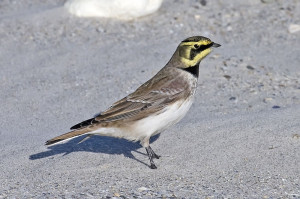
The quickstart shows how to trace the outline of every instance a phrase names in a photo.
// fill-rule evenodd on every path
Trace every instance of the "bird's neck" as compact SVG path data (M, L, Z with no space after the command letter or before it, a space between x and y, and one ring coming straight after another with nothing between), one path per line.
M166 65L165 67L174 67L190 73L191 74L195 77L198 78L199 74L199 66L200 62L195 65L196 66L191 66L187 67L185 66L185 62L184 64L180 58L179 59L178 51L175 51L174 55L172 57Z
M185 68L179 68L181 69L192 74L194 77L198 78L199 74L199 64L196 65L191 67Z

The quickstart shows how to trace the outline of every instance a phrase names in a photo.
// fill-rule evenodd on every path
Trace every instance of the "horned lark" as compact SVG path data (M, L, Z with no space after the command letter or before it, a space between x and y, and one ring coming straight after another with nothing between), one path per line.
M46 146L80 136L87 135L85 139L93 135L112 136L110 137L124 138L131 141L140 141L141 145L145 148L150 160L150 168L155 169L157 168L153 160L154 158L159 159L159 157L152 149L149 144L149 138L161 132L171 125L176 123L183 118L189 109L191 107L196 89L199 70L199 63L204 58L212 51L212 47L219 47L220 45L205 37L199 36L194 36L186 39L180 43L170 60L155 76L142 85L135 91L122 99L116 102L109 108L96 117L84 121L70 128L72 131L47 141Z

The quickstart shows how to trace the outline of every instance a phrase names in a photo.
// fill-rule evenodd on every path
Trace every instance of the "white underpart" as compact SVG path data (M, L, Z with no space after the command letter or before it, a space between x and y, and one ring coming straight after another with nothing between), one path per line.
M158 10L161 5L162 0L69 0L65 3L65 7L70 13L80 17L101 17L116 18L128 20L143 16L148 15Z
M143 135L140 137L150 137L161 132L170 126L180 121L186 114L190 108L193 102L192 98L187 100L183 102L184 101L181 101L177 102L172 105L167 107L163 110L161 114L150 116L141 120L136 123L135 127L136 131L141 133Z
M90 134L97 134L107 136L118 137L123 138L134 141L143 140L144 138L148 138L154 135L159 133L167 128L172 125L176 123L184 117L190 108L193 102L192 98L187 99L189 100L184 101L180 101L173 104L167 107L160 112L160 114L152 115L138 121L129 129L107 128L101 128L94 131L87 133Z

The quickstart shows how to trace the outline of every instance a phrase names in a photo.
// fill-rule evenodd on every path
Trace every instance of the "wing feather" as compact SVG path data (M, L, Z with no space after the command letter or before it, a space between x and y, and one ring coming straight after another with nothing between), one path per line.
M170 103L182 96L186 92L188 87L182 86L182 85L183 79L179 78L180 77L175 78L169 75L161 75L161 77L158 73L155 79L151 79L139 87L136 91L124 98L116 102L108 109L96 117L82 122L72 127L71 129L83 128L84 127L98 123L106 122L110 122L122 120L140 119L147 116L147 115L163 109ZM181 86L178 86L179 83Z

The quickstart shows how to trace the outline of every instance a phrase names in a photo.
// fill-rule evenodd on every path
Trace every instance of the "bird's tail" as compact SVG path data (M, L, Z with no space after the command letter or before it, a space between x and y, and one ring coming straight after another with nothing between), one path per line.
M90 129L84 128L82 129L80 129L69 132L59 136L53 138L47 141L46 141L45 145L50 145L60 142L75 138L76 137L86 134L90 131Z

